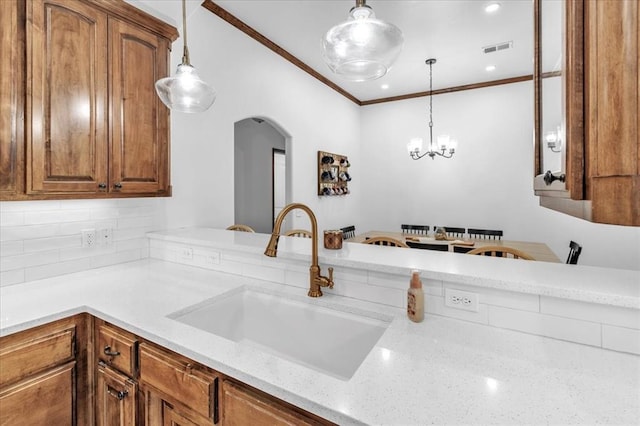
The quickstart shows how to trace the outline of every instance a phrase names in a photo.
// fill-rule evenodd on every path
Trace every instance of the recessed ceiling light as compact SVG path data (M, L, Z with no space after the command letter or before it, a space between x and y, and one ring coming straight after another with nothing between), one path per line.
M497 68L496 67L495 65L490 65L486 66L485 70L489 72L493 71Z
M485 12L489 13L493 13L500 9L501 5L502 4L495 2L494 2L487 4L485 7Z
M389 88L389 84L383 84L379 87L381 87L381 89L385 90Z

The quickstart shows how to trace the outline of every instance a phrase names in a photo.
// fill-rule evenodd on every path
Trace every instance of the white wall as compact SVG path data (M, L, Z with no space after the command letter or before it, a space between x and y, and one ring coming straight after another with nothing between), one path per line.
M411 160L406 150L406 144L411 137L420 136L428 140L428 97L362 107L362 136L361 161L368 166L362 174L366 214L362 214L356 225L362 230L383 229L399 229L401 223L470 227L505 230L505 239L545 242L563 260L567 258L569 240L574 240L583 246L580 264L640 270L640 228L595 224L540 207L532 189L533 163L532 127L533 123L533 91L531 82L520 83L435 96L433 100L434 116L434 135L447 133L459 139L458 150L453 159L437 158L433 160L427 157L417 161Z
M353 194L346 197L317 198L317 149L341 153L355 159L359 154L360 127L359 122L360 112L359 107L198 5L189 15L188 25L190 57L201 77L217 89L218 97L212 108L203 114L186 114L174 113L172 117L172 166L173 198L166 201L167 228L195 225L217 227L225 227L234 222L234 190L230 180L234 174L234 123L245 118L258 117L266 118L291 137L289 150L291 175L291 201L304 203L310 206L317 215L320 229L336 228L355 221L360 197L357 180L353 182ZM172 57L172 70L181 60L181 38L175 42ZM292 226L308 228L307 217L294 218ZM172 15L180 20L179 2L171 2L177 7ZM145 2L161 8L164 2ZM354 166L354 177L358 169Z

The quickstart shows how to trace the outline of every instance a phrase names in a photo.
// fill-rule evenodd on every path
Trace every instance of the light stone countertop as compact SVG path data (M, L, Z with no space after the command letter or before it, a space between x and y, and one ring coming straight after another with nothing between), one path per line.
M0 288L0 335L6 335L80 312L88 312L282 399L340 424L418 425L433 424L637 424L640 414L640 357L426 314L423 323L411 323L402 310L332 295L311 299L311 303L342 306L393 316L391 324L350 380L342 380L242 344L236 343L167 318L168 314L241 286L250 286L299 296L300 289L163 261L147 259L38 281Z
M504 259L479 256L467 256L454 253L412 249L384 250L364 244L344 242L341 250L325 250L319 238L319 263L371 271L401 274L408 277L412 269L420 269L422 278L457 282L463 284L497 289L635 309L640 309L640 271L555 263L517 260L505 262ZM221 250L235 250L248 253L263 254L269 238L268 234L237 232L208 228L183 228L174 230L149 233L148 238L185 244L198 245ZM311 251L311 245L308 239L280 237L277 258L308 261Z

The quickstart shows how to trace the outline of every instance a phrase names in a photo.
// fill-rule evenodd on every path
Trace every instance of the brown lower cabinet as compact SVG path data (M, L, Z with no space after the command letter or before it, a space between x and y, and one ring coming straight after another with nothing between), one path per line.
M92 424L93 402L89 384L92 380L93 372L89 367L88 358L92 317L82 314L0 338L0 425L79 425Z

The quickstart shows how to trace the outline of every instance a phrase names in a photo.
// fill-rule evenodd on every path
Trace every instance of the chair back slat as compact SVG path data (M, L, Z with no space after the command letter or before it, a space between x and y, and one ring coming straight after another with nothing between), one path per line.
M406 243L410 248L421 249L429 250L442 251L448 251L448 244L438 244L420 243L408 241Z
M430 226L422 225L421 225L402 224L401 227L402 233L409 234L423 235L427 235L430 228Z
M407 248L409 247L403 242L390 237L379 236L381 237L375 237L364 239L366 240L361 243L366 244L389 246Z
M573 241L570 241L570 248L566 264L576 264L578 263L578 259L580 255L582 250L582 246L577 243Z
M501 257L518 259L529 260L535 260L532 256L520 250L511 247L503 246L483 246L469 251L467 254L472 255L480 255L496 257Z
M290 236L306 238L312 238L312 235L310 231L302 229L295 229L287 231L282 235L286 236Z
M343 233L343 238L346 239L352 238L355 237L355 225L350 225L352 226L349 226L341 228L341 229Z
M466 233L466 228L456 227L450 227L444 226L442 227L434 227L434 229L443 228L445 231L448 237L450 237L463 238L465 233Z
M503 235L503 230L495 230L479 229L469 228L468 233L471 238L482 239L488 239L501 240Z

